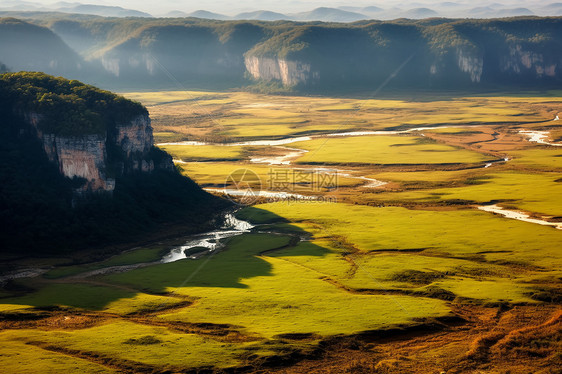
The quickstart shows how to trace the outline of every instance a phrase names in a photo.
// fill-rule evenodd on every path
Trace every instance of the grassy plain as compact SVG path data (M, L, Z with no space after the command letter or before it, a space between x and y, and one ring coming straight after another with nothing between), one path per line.
M163 248L159 246L151 248L144 248L134 249L112 257L104 261L96 263L91 263L80 265L60 266L50 270L43 275L46 278L54 279L73 275L89 271L115 266L121 266L142 263L148 263L160 260Z
M197 161L220 160L241 160L243 157L244 148L239 146L221 146L209 145L193 146L171 145L165 145L160 148L173 155L177 159L185 161Z
M240 138L279 137L313 133L323 133L359 130L375 130L441 125L454 125L473 126L481 124L531 123L554 118L562 103L559 97L539 98L491 97L449 97L442 95L432 98L425 94L412 94L406 99L334 98L263 95L243 92L220 93L204 92L167 91L163 92L129 92L124 95L148 105L156 130L175 133L185 140L202 140ZM157 136L157 142L164 141Z
M226 371L297 373L538 372L550 373L560 363L562 273L561 230L511 219L478 210L477 205L494 202L508 208L524 210L544 219L562 216L562 149L530 142L518 132L526 129L551 131L553 141L562 135L558 121L551 121L562 108L561 97L486 96L478 97L415 96L385 99L275 96L238 92L196 92L162 91L125 94L149 106L157 143L187 141L233 142L310 135L313 140L285 145L310 151L284 160L284 165L254 164L249 159L282 156L295 150L273 146L163 145L186 174L204 186L221 187L233 170L250 169L260 178L261 188L268 189L271 169L292 172L295 168L338 168L338 188L313 190L316 196L333 198L336 202L272 202L242 209L237 216L259 225L250 232L228 240L222 250L198 259L155 264L128 271L88 276L89 272L117 266L156 262L173 244L150 244L95 263L62 266L59 261L45 260L45 265L59 264L40 277L7 282L0 292L0 366L9 373L80 372L84 373ZM351 137L325 137L332 132L390 130L436 126L409 134ZM309 185L290 181L279 188L295 193ZM388 183L374 187L361 176ZM484 168L486 161L509 159Z
M111 281L131 285L149 287L154 290L165 290L198 298L195 306L184 311L161 316L166 320L196 323L213 323L239 325L242 332L268 338L291 333L329 335L358 332L406 323L413 318L435 317L449 313L441 301L428 299L420 299L404 296L397 297L397 301L408 308L407 313L399 309L384 296L355 295L338 291L333 285L319 278L317 272L259 253L289 245L289 237L261 235L235 237L229 244L229 249L215 256L202 273L193 273L199 264L187 261L147 268L109 277ZM188 280L182 286L182 280L191 275Z
M339 254L344 252L353 265L340 256L332 256L331 261L314 259L309 255L291 258L291 262L304 259L309 267L313 262L323 268L331 268L330 274L347 286L355 288L389 289L405 284L405 289L422 293L438 288L449 291L451 299L457 296L494 302L504 301L519 302L529 302L534 280L560 277L562 261L559 255L560 231L549 227L537 227L533 224L503 219L484 212L469 210L444 211L412 210L396 207L383 208L329 203L301 204L274 203L255 207L288 220L300 228L313 234L316 241L322 243L329 242L331 247L340 247ZM244 217L259 220L271 221L272 217L265 214L254 216L252 209L240 213ZM285 251L288 257L292 251Z
M559 173L562 172L562 150L560 147L556 148L550 147L540 147L542 148L537 148L515 151L512 153L514 157L513 163L532 170L539 170L554 171Z
M493 202L500 202L502 206L512 207L541 215L562 216L562 183L558 181L561 177L561 173L529 173L509 170L499 172L474 176L465 183L459 183L457 187L437 188L428 188L396 192L386 192L367 195L363 194L361 198L372 201L414 203L443 203L458 200L462 200L479 204ZM384 178L386 174L378 174L376 178Z
M480 163L494 158L482 154L437 143L431 140L420 137L406 136L380 136L345 137L340 139L336 137L316 139L310 141L294 143L294 147L309 150L306 154L298 159L297 163L310 163L329 164L340 163L347 164L351 163L368 164L437 164L460 163ZM349 157L350 150L353 150L353 157Z
M184 174L195 180L199 184L204 186L208 185L220 187L226 186L230 188L236 186L232 185L234 181L230 176L247 171L253 172L258 178L254 183L250 183L251 187L261 189L268 190L287 189L288 185L291 190L298 191L307 191L322 192L317 189L317 175L318 171L313 168L289 168L277 165L264 165L248 163L216 162L204 162L202 163L182 163L178 165L182 168ZM363 181L346 177L338 177L337 182L338 186L344 186L348 187L360 185L364 183ZM310 180L300 181L297 177L302 173L311 173L316 176ZM287 183L279 184L278 174L283 175Z

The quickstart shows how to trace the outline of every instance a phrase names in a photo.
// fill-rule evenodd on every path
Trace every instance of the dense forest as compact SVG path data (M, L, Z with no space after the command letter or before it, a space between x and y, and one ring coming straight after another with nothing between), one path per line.
M10 73L0 76L0 170L0 224L3 228L0 234L3 252L12 252L20 255L69 251L75 249L116 244L138 239L169 224L181 224L185 232L195 232L206 229L217 213L229 206L226 202L206 193L190 179L180 175L176 170L156 169L151 172L136 172L118 175L112 194L91 194L77 198L75 190L81 183L80 178L69 178L62 175L56 164L49 160L41 142L34 130L22 117L22 108L36 110L47 119L45 130L72 137L105 131L117 120L122 120L134 113L147 111L141 105L113 94L79 82L56 78L40 73ZM162 158L170 157L154 147L147 156L158 162Z
M6 96L1 105L8 106L17 113L33 112L42 114L42 120L39 126L42 131L57 135L68 135L75 136L85 134L104 134L109 124L129 122L136 115L147 114L146 109L139 103L128 100L123 97L74 80L70 81L61 77L55 77L42 73L20 73L18 74L6 74L0 77L0 83Z

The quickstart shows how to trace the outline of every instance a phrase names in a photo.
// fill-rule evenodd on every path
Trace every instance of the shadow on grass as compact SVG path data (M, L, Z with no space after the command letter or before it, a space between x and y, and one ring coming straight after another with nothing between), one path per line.
M250 233L231 238L227 244L226 248L219 252L196 260L186 259L170 263L156 265L117 274L106 275L95 280L104 284L64 283L52 283L41 287L35 292L19 297L2 299L2 304L28 305L41 308L56 305L95 310L102 310L115 300L131 298L143 293L154 295L169 295L173 288L192 287L236 288L240 289L249 288L242 280L256 277L273 276L272 266L262 255L274 256L276 250L283 250L283 256L324 256L330 251L307 241L304 252L302 246L292 254L291 250L299 243L299 237L311 235L297 226L289 225L285 219L270 212L261 209L247 208L239 217L250 220L254 223L264 223L265 233Z

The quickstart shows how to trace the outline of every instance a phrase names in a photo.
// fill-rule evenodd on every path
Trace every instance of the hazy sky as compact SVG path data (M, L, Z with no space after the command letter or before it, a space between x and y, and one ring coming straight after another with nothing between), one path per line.
M360 7L373 5L385 8L396 6L403 8L428 7L437 8L439 3L447 1L462 4L468 8L493 4L500 4L512 7L529 7L546 5L559 0L478 0L443 0L431 1L425 0L409 1L393 0L389 1L375 0L356 0L352 1L332 0L288 0L284 1L276 0L210 0L206 1L196 0L67 0L68 3L85 3L118 6L145 11L155 15L160 15L172 10L179 10L187 12L203 9L226 14L234 14L243 11L263 9L287 13L311 10L321 6L333 7L344 6L356 6ZM50 6L60 2L60 0L29 0L29 2L42 4ZM8 6L27 2L16 0L0 0L0 7Z

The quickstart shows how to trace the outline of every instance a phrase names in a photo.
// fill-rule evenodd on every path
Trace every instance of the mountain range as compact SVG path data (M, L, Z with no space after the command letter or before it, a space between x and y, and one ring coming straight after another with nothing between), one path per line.
M367 90L385 83L390 87L476 90L506 87L539 88L556 87L562 79L562 18L525 17L484 20L429 19L423 20L363 21L350 24L279 21L226 21L195 19L108 18L93 16L32 13L20 13L28 19L0 18L0 61L13 71L36 70L117 89L192 86L207 88L231 88L257 84L273 87L283 87L305 92L326 92L336 90Z
M464 18L489 18L536 15L541 16L562 16L562 3L538 4L530 3L522 7L511 4L487 3L471 5L467 3L446 2L425 4L419 3L402 4L398 6L385 4L366 6L359 6L319 7L308 11L290 12L273 11L269 9L254 9L232 14L228 13L222 14L210 9L204 9L193 11L186 11L178 9L160 13L153 15L142 11L115 6L92 4L86 4L75 2L59 2L48 5L27 1L6 0L0 6L0 11L28 11L61 12L75 14L85 14L112 17L191 17L220 20L251 20L274 21L281 20L304 21L343 22L352 22L371 19L388 20L401 18L420 19L431 17Z

